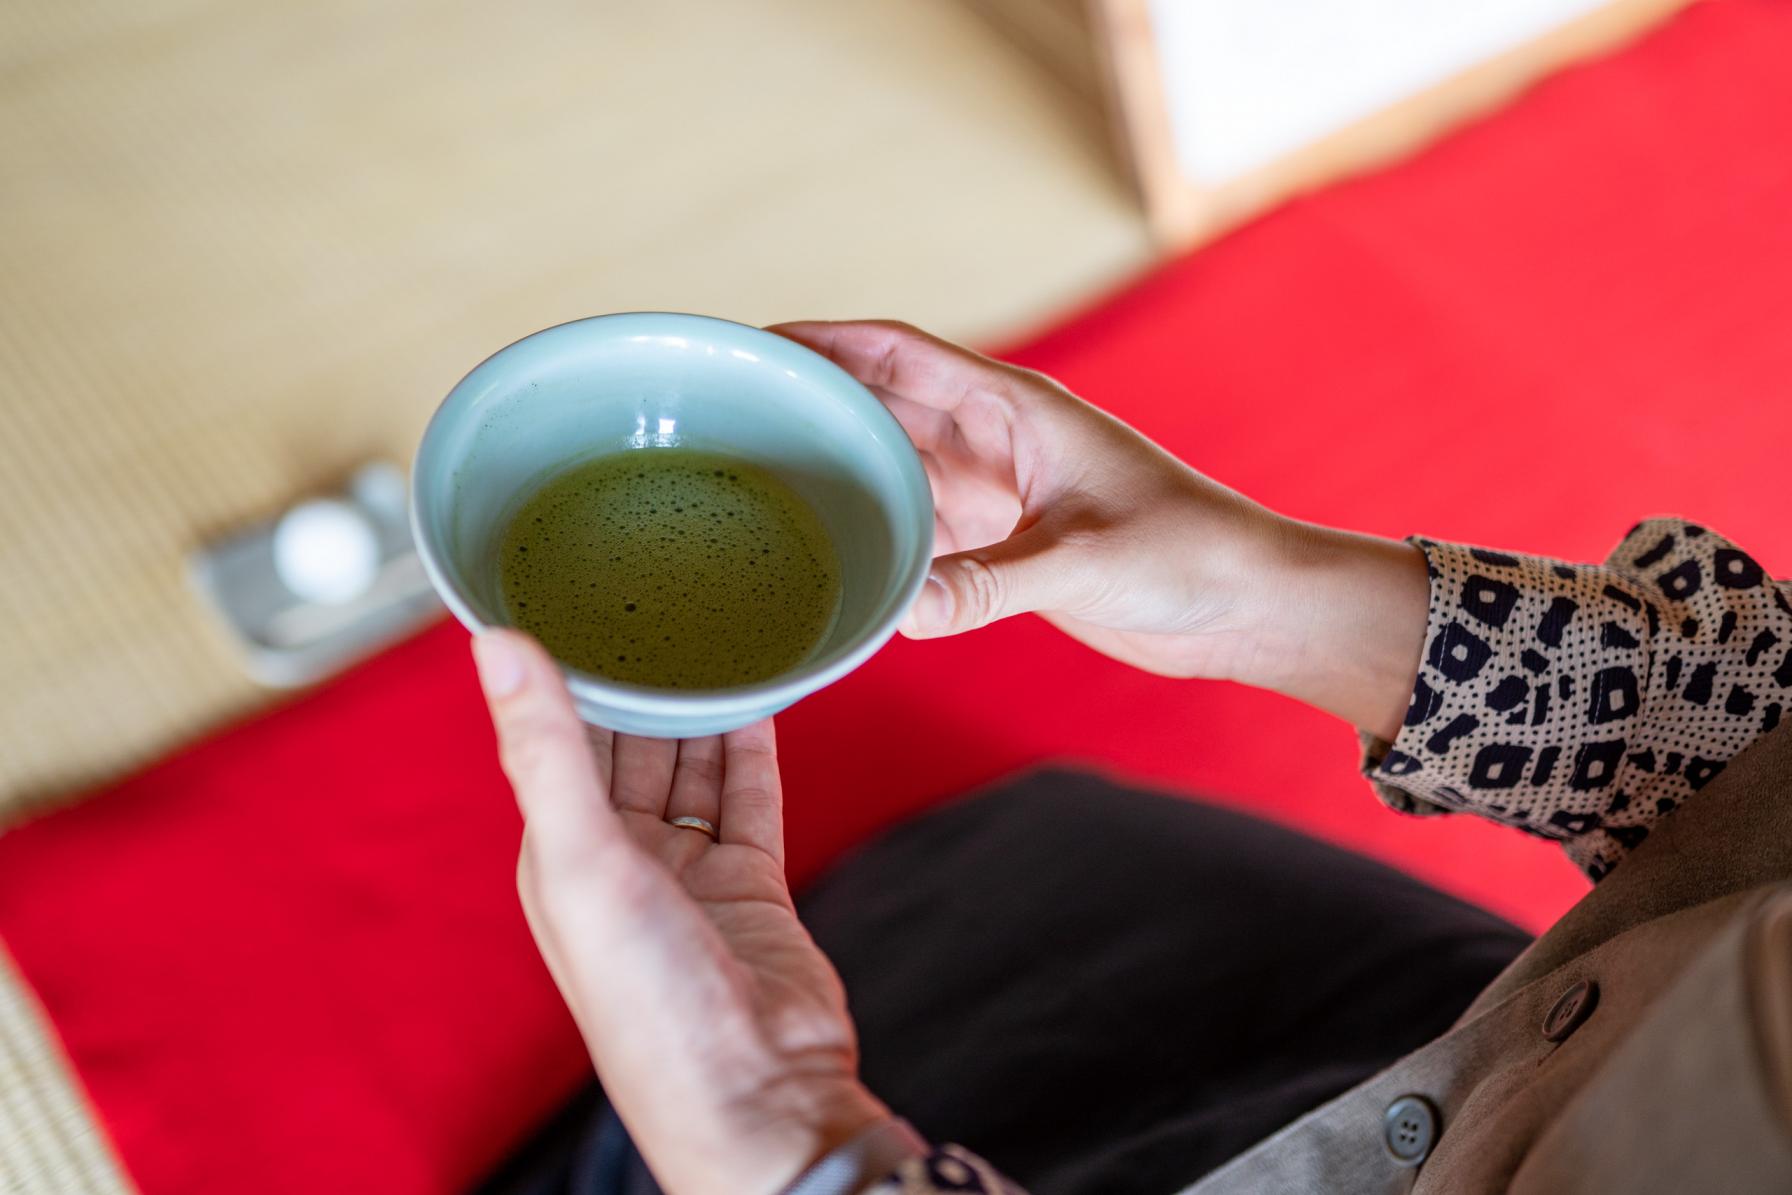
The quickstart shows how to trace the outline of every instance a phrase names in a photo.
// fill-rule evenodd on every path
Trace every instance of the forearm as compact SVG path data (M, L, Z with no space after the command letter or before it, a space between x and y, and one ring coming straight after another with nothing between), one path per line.
M1564 843L1572 858L1596 879L1644 841L1654 823L1694 796L1738 752L1780 724L1792 680L1792 594L1740 548L1696 523L1661 518L1637 525L1602 565L1587 565L1426 539L1407 546L1312 529L1291 529L1279 596L1262 599L1273 627L1264 683L1346 717L1384 742L1370 745L1363 766L1384 801L1408 813L1471 811Z
M1281 693L1331 713L1383 739L1392 740L1399 731L1417 676L1427 625L1430 590L1424 555L1411 544L1290 521L1283 527L1273 594L1265 596L1272 612L1265 622L1246 682Z

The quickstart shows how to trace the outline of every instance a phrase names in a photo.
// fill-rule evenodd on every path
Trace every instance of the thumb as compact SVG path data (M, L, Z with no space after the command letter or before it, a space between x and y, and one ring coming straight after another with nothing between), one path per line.
M1018 613L1063 608L1073 596L1078 572L1059 539L1039 524L993 545L936 558L924 587L901 628L909 638L933 638L961 633Z
M557 665L533 639L514 631L492 628L473 639L475 660L497 735L502 767L510 780L527 827L529 845L543 868L556 871L584 864L595 851L627 845L629 840L610 801L607 785L593 757L592 743L578 716Z

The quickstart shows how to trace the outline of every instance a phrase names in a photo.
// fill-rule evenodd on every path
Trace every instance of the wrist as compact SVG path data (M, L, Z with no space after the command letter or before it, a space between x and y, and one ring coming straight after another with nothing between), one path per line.
M1259 638L1252 676L1246 682L1282 693L1335 714L1385 739L1397 735L1416 677L1429 615L1430 584L1423 552L1401 541L1289 521L1280 534L1274 561L1268 571L1272 596Z
M799 1147L790 1150L787 1171L774 1189L781 1191L820 1159L873 1125L891 1119L891 1110L854 1079L847 1083L806 1093L799 1131L794 1138Z
M930 1146L907 1122L894 1116L886 1116L864 1128L830 1150L802 1172L783 1190L782 1195L846 1195L871 1189L897 1173L905 1163L929 1156Z
M738 1195L742 1192L781 1193L820 1160L873 1125L892 1119L891 1110L854 1079L831 1078L817 1082L790 1083L781 1087L769 1107L758 1106L731 1135L737 1143L721 1173L712 1176L718 1181L704 1184L703 1190L718 1195Z
M1195 489L1184 502L1161 504L1169 517L1139 537L1140 575L1148 578L1167 561L1173 570L1171 583L1158 588L1146 582L1131 585L1138 608L1129 612L1127 630L1162 633L1154 651L1135 652L1128 661L1168 675L1230 681L1273 689L1293 656L1289 614L1301 608L1288 600L1288 588L1311 551L1307 541L1312 529L1194 475ZM1161 604L1141 601L1156 591Z
M1226 579L1219 588L1234 616L1230 621L1231 641L1221 664L1208 677L1283 692L1311 663L1314 609L1331 599L1326 591L1336 586L1338 546L1325 529L1259 508L1232 534L1222 538L1227 547L1218 557L1226 567L1216 568L1212 539L1207 542L1199 584L1212 589L1216 578Z

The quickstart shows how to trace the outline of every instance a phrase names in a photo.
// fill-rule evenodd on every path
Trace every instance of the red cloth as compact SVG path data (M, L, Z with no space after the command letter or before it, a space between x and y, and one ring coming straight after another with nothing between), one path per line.
M1197 466L1289 513L1386 533L1424 533L1585 559L1599 557L1643 513L1680 512L1721 528L1782 574L1792 563L1783 487L1792 428L1792 160L1782 150L1792 103L1792 9L1771 0L1700 6L1614 59L1559 75L1504 112L1400 167L1301 201L1154 275L1014 354L1127 417ZM95 797L0 839L0 930L49 1013L131 1173L146 1192L434 1192L464 1187L585 1073L580 1046L528 942L511 887L518 823L498 771L459 629L442 626L274 713L229 730ZM793 867L800 878L894 819L1031 760L1074 755L1223 798L1375 854L1535 927L1562 911L1585 887L1552 846L1466 819L1419 821L1384 812L1355 774L1350 730L1281 699L1228 686L1159 680L1112 665L1027 618L955 642L894 645L868 667L783 718Z

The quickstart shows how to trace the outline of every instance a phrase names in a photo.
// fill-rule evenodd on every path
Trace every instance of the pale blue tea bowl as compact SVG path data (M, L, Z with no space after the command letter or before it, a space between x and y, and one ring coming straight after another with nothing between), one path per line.
M663 738L723 733L772 714L852 671L886 643L925 581L932 550L933 509L929 485L918 456L900 425L865 387L826 358L769 331L689 313L628 313L579 320L530 335L488 358L451 390L424 432L412 473L412 526L419 555L434 586L455 616L472 631L506 623L497 567L499 538L520 505L551 475L597 455L675 445L729 453L766 467L798 491L819 514L839 554L843 604L832 631L801 665L763 682L714 690L659 689L624 683L562 665L581 718L614 730Z

